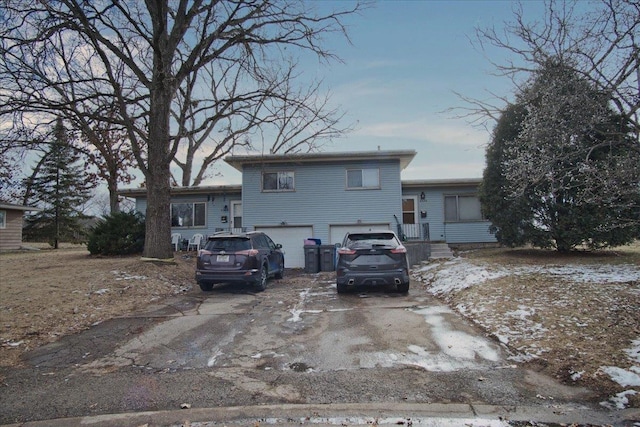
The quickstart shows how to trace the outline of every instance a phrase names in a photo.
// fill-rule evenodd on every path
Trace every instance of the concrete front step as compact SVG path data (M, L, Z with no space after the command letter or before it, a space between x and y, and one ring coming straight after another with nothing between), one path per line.
M441 243L431 243L431 250L430 259L453 258L453 254L451 250L447 244Z

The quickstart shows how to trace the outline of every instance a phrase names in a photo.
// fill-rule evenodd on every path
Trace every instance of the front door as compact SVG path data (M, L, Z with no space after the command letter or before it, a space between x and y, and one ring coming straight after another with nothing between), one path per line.
M418 205L417 196L404 196L402 199L402 224L403 232L407 238L420 238L420 233L418 215Z
M242 201L232 201L231 204L231 229L235 232L241 232L243 227L242 220L243 215L242 206Z

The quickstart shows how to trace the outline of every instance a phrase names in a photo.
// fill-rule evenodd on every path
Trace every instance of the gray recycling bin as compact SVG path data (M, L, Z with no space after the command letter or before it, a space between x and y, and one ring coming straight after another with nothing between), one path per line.
M320 257L320 270L324 272L325 271L335 271L335 263L336 249L335 245L319 245Z
M319 250L320 246L318 245L304 245L305 261L305 273L318 273L320 270L319 258L320 252Z

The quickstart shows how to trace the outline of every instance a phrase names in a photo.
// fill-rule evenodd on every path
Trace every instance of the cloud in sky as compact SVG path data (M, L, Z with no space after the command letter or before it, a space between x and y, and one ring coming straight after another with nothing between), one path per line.
M411 121L395 121L367 124L354 131L353 137L392 138L396 140L407 140L417 142L425 142L431 144L449 147L471 147L476 148L482 146L488 142L489 136L485 130L475 128L456 120L449 120L435 121L431 119L422 119Z

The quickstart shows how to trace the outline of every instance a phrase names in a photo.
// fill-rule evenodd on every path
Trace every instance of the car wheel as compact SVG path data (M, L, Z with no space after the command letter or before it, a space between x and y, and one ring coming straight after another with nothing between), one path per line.
M397 285L397 292L400 293L408 293L410 284L411 283L408 282L404 283Z
M281 261L279 267L279 271L275 274L275 278L278 279L282 279L284 276L284 261L285 260Z
M213 287L213 284L211 283L204 283L200 282L199 285L202 291L209 292L207 291L212 291Z
M267 284L268 272L266 266L263 265L260 270L258 280L256 284L256 289L259 291L264 291L266 288Z
M343 284L339 284L338 282L337 287L337 292L338 294L342 294L347 293L347 286Z

